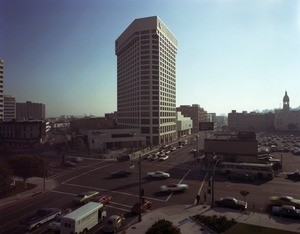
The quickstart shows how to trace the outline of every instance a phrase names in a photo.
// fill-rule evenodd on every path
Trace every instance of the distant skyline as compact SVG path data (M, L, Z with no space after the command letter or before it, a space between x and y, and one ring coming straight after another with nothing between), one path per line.
M0 0L0 59L4 59L4 94L13 95L18 103L28 101L46 104L46 117L65 115L89 115L100 116L117 110L117 58L115 54L115 41L134 19L157 15L168 27L178 40L178 49L176 67L176 106L198 104L210 113L227 114L233 110L237 112L281 108L283 96L286 90L290 98L290 107L295 108L300 106L300 97L299 93L300 79L300 0L155 0L149 1L133 0Z

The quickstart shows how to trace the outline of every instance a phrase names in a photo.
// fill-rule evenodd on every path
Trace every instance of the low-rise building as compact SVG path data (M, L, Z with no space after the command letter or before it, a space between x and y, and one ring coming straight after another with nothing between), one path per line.
M207 161L212 161L212 156L216 155L224 161L233 162L244 162L255 163L257 162L258 148L258 142L256 138L256 134L253 132L240 132L235 134L215 134L204 140L204 151L207 156Z

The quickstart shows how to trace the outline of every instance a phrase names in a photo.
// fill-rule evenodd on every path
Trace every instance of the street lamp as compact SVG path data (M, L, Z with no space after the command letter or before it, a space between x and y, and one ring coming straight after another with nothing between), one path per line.
M212 174L211 179L211 192L212 196L211 203L211 207L213 208L215 207L214 196L214 177L216 166L220 160L221 159L217 159L216 163L214 165Z
M142 221L142 214L141 216L142 211L141 206L142 208L143 200L144 192L141 186L141 154L139 154L139 158L138 162L136 162L139 166L139 177L138 175L139 181L139 203L138 201L139 205L138 220L138 222L140 222ZM135 166L135 165L134 162L130 167L132 170Z
M139 164L138 162L139 166L139 211L138 222L141 222L142 221L142 217L141 212L142 214L142 209L141 209L143 201L141 200L143 200L142 197L143 193L142 195L141 180L141 154L139 154Z

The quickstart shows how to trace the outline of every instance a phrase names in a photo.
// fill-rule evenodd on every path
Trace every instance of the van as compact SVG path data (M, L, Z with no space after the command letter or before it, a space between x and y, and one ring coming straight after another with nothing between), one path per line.
M81 207L62 217L61 222L61 233L64 234L71 234L86 233L91 229L96 226L99 222L106 218L106 212L103 208L103 204L94 202L90 202L85 205Z

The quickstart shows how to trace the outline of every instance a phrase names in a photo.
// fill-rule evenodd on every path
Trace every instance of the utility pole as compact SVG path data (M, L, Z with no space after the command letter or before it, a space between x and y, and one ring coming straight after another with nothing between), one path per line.
M220 159L217 159L216 163L214 164L211 180L211 191L212 195L211 206L213 209L215 206L214 190L214 177L216 166L218 163Z
M139 154L139 164L138 162L139 166L139 211L138 222L141 222L142 221L142 217L141 213L142 213L141 209L143 200L142 197L141 179L141 154Z

